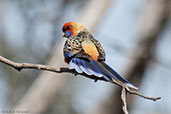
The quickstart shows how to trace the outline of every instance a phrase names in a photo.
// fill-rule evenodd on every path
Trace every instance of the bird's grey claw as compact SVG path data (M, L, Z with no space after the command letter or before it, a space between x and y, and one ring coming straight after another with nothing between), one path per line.
M75 75L73 76L75 76L79 75L75 72L71 73Z
M97 82L98 80L99 79L95 79L94 82Z

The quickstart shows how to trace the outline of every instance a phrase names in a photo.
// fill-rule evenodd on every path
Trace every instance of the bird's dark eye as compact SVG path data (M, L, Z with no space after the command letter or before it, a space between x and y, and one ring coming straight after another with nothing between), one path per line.
M65 28L68 30L72 27L69 25Z

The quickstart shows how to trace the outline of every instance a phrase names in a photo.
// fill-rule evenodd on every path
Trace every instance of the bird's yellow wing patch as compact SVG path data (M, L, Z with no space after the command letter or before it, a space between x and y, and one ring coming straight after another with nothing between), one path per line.
M82 43L82 47L84 51L84 52L90 56L92 60L98 60L99 53L95 45L90 41L85 41L83 42Z

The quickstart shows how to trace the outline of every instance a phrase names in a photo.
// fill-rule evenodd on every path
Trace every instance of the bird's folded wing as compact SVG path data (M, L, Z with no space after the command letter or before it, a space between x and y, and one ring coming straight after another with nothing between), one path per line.
M90 59L93 60L98 60L99 53L95 45L94 46L94 42L93 44L90 40L84 40L86 41L82 42L82 48L84 52L85 53L90 56Z

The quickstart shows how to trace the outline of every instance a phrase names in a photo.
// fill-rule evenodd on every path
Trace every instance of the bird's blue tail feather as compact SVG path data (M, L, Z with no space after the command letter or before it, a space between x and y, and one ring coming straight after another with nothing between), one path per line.
M137 88L128 81L118 73L112 68L110 66L103 62L100 62L92 60L88 61L80 58L72 58L72 59L69 64L69 69L74 69L79 73L83 73L83 72L87 74L88 75L93 75L99 77L104 77L106 80L111 81L113 79L117 81L118 80L122 82L127 84L128 86L132 88L137 89Z

